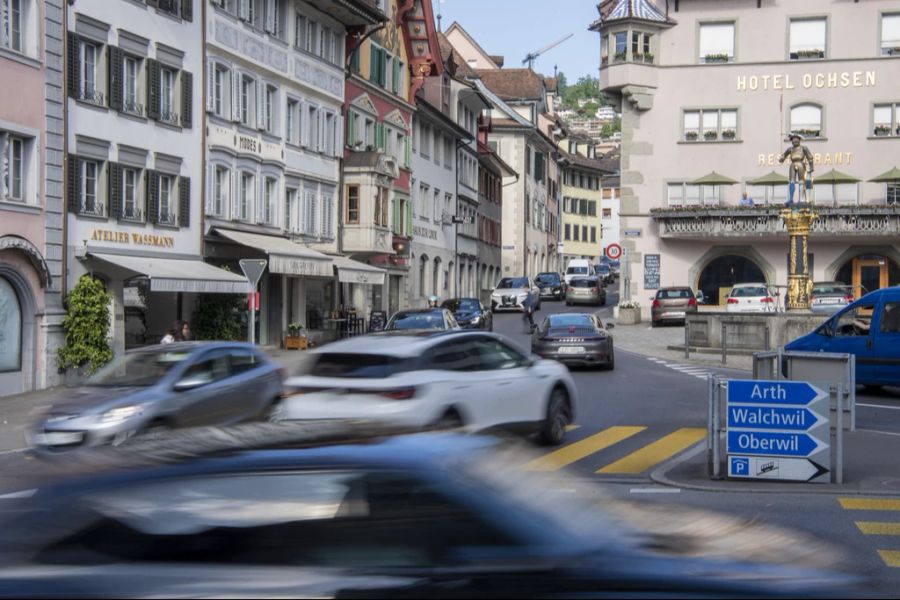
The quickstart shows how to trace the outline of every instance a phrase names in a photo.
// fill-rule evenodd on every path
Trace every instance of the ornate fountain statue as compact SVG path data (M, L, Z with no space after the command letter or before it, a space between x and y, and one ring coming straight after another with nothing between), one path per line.
M808 147L801 144L802 136L795 133L790 136L792 146L786 149L779 160L782 164L789 156L790 160L789 175L789 195L787 204L780 214L786 224L790 240L787 309L808 309L810 305L810 296L812 289L812 280L809 268L808 238L811 227L818 215L810 202L809 193L812 188L812 173L814 169L813 156ZM797 204L794 200L795 188L797 192Z

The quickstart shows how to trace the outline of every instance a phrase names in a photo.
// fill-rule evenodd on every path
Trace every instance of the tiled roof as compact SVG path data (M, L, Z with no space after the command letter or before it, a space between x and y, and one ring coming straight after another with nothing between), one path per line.
M456 66L455 75L460 78L467 78L476 77L475 71L467 63L459 53L455 50L450 42L442 32L438 32L438 37L442 58L446 65L451 60Z
M546 77L545 80L545 85L547 90L553 92L558 92L558 79L555 77Z
M592 159L584 157L580 155L561 151L562 157L569 163L574 166L580 167L597 171L606 171L611 173L618 169L618 164L616 164L615 170L611 170L604 167L602 160L598 159Z
M603 169L617 174L620 170L620 150L617 148L602 156L599 161Z
M534 99L539 100L543 98L544 92L542 77L530 69L526 68L496 70L488 69L475 69L477 74L488 88L500 98L506 100Z
M591 29L596 29L608 22L627 19L635 19L663 23L672 23L664 11L660 10L654 0L602 0L597 7L600 14L600 18L591 25Z

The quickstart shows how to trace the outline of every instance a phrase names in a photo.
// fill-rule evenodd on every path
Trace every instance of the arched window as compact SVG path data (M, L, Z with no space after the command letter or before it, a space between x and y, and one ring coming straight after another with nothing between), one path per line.
M433 271L432 288L432 294L438 296L442 290L440 278L441 260L439 256L434 259Z
M19 299L13 286L4 278L0 276L0 372L13 371L18 371L22 370L21 359L22 316Z
M800 104L791 108L790 117L790 129L791 133L797 133L806 138L813 138L822 137L823 133L823 112L821 106L814 104Z
M422 297L426 296L426 272L428 260L427 254L420 257L419 274L419 296Z

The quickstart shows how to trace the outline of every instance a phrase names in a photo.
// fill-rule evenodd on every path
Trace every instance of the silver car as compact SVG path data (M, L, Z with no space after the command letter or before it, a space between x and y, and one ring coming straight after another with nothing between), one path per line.
M44 450L60 450L111 443L120 444L137 434L169 428L228 424L270 416L276 412L283 395L283 371L257 348L248 344L215 342L186 342L154 346L126 353L102 368L79 387L65 389L48 412L26 436L32 445Z
M826 314L832 314L842 309L855 300L854 287L840 282L814 282L810 298L811 300L810 310L815 313Z
M504 277L499 282L497 286L493 291L491 297L491 311L494 312L501 310L523 310L522 305L530 292L536 304L534 310L539 311L541 306L540 293L540 289L529 277Z

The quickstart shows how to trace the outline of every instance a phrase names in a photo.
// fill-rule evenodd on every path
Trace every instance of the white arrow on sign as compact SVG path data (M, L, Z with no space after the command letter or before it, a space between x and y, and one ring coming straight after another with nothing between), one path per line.
M728 455L729 477L738 478L761 479L775 479L789 481L812 481L829 472L828 469L811 460L804 458L794 458L743 456Z

